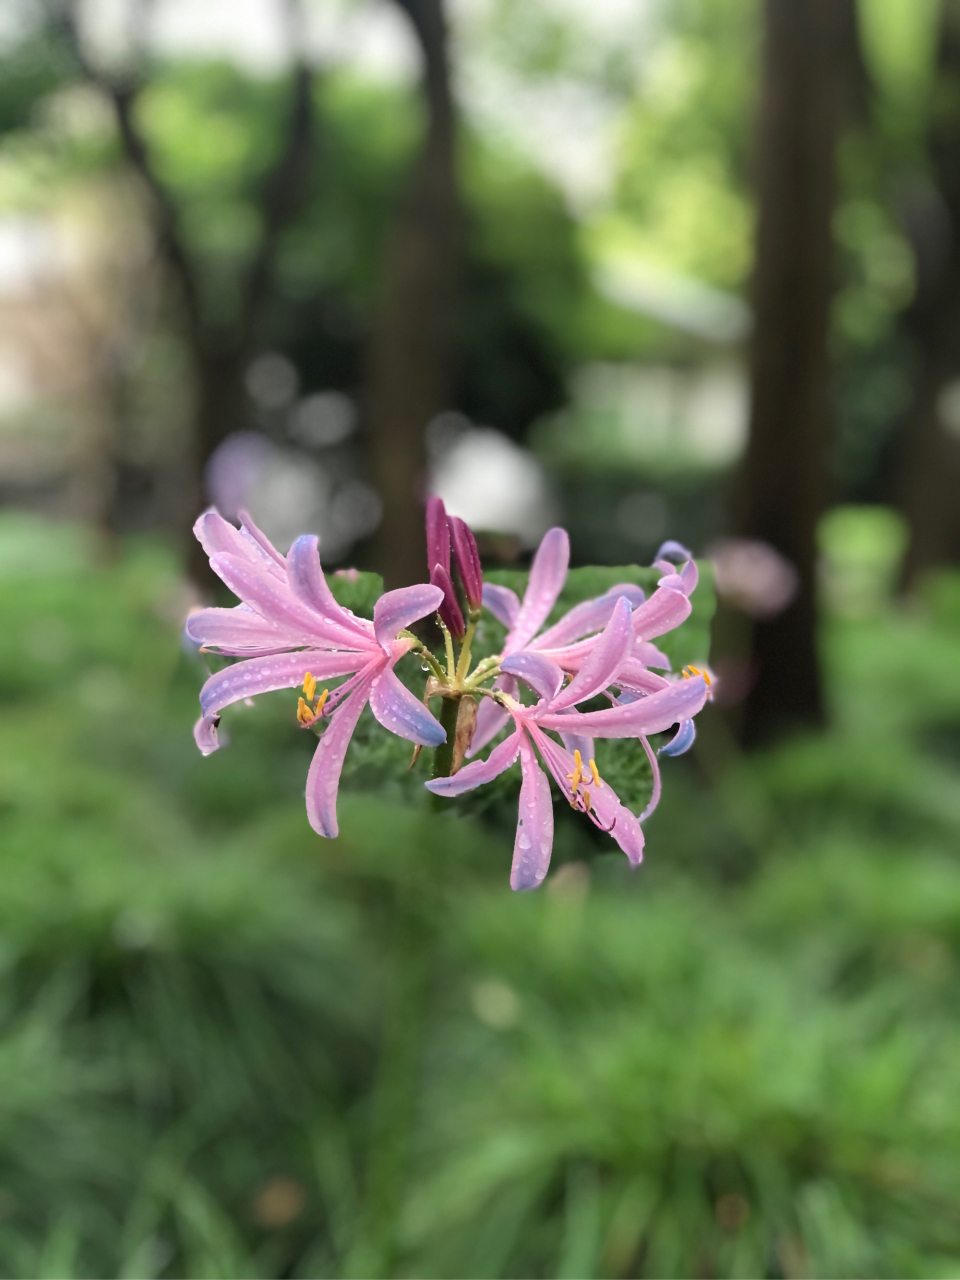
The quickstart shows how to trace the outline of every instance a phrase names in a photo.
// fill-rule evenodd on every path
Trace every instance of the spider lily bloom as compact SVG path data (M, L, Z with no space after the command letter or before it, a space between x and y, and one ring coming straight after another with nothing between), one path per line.
M299 537L285 559L273 550L252 523L244 526L249 538L212 512L198 520L197 534L210 554L211 567L243 603L234 609L205 609L188 618L187 634L206 647L245 659L209 677L200 693L202 715L194 737L204 755L217 749L217 726L222 708L258 693L302 686L307 699L300 698L297 718L304 727L325 725L307 777L306 800L309 822L322 836L337 836L336 797L345 752L362 710L368 702L375 717L388 730L420 745L436 747L447 738L444 730L424 706L400 681L392 668L417 642L401 633L413 622L436 611L443 592L427 584L386 592L375 604L373 623L359 618L336 603L320 567L316 536ZM345 676L352 677L331 692L324 690L313 707L317 683Z
M537 760L537 753L568 802L616 840L635 866L642 860L643 836L640 822L600 777L594 759L556 743L549 732L580 737L632 737L658 732L697 713L707 696L703 678L672 684L655 694L598 712L580 713L574 707L603 691L613 680L633 640L629 599L618 599L613 614L588 659L565 688L563 670L546 655L527 649L506 657L501 668L512 678L522 680L540 696L536 706L526 707L510 694L497 695L515 731L483 761L474 761L449 778L437 778L425 784L435 795L456 796L494 779L520 758L522 781L511 880L513 889L532 889L541 883L549 866L553 836L553 816L549 783Z
M503 649L504 656L526 649L544 654L570 674L575 674L591 653L599 633L611 616L619 599L624 597L634 606L632 623L635 640L625 661L637 689L654 693L668 683L648 670L651 666L668 670L671 662L650 640L675 628L690 614L689 595L696 585L698 571L689 553L675 543L664 544L655 563L665 574L648 600L635 584L619 584L600 596L573 606L554 626L540 631L563 589L569 566L569 539L566 531L557 526L546 533L534 558L522 603L511 589L486 582L483 587L483 603L508 630ZM488 699L479 708L477 727L469 755L478 752L509 722L506 712ZM679 575L673 565L660 557L681 552L687 561ZM508 694L514 689L510 681L500 681Z

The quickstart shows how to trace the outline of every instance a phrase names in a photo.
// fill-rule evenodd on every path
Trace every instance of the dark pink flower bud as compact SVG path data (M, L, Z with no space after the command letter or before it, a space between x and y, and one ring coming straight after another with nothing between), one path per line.
M464 636L466 628L463 616L450 575L447 569L438 563L434 565L430 574L431 584L441 589L444 595L438 609L441 620L453 636L459 640Z
M454 552L468 603L471 609L479 609L481 605L483 584L481 563L475 538L465 522L457 517L448 517Z
M444 569L449 577L451 565L450 535L448 519L442 499L434 496L427 500L425 513L427 556L428 569L438 564Z

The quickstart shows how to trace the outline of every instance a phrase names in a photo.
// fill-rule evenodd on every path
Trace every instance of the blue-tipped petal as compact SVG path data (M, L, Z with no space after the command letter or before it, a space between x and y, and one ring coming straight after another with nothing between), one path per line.
M670 757L682 755L689 750L695 739L696 731L693 719L688 719L680 722L678 729L672 740L660 748L658 754Z
M665 560L679 564L693 559L692 552L675 540L667 540L662 544L654 558L654 562L658 560Z

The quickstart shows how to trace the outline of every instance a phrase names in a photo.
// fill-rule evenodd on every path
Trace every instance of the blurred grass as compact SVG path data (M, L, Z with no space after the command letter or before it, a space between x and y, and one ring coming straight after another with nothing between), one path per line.
M312 741L294 727L293 699L277 694L227 716L230 749L201 760L190 737L202 667L178 642L186 600L166 554L144 543L111 564L96 559L73 534L4 517L0 539L0 1273L27 1276L955 1275L960 1266L960 1122L954 1098L960 1035L956 992L960 931L960 579L940 578L922 610L835 616L825 630L835 729L747 761L705 720L698 757L668 763L663 806L648 825L647 864L638 874L568 821L558 830L558 870L537 895L510 895L506 881L512 843L496 814L414 806L415 774L384 785L401 758L359 747L340 801L341 839L322 842L307 827L301 796Z

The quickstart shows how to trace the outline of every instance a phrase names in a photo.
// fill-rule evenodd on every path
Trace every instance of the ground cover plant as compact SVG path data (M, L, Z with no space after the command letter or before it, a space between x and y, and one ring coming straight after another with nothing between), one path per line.
M231 747L201 762L188 733L203 672L178 635L187 599L170 557L150 544L132 544L111 560L76 536L8 517L0 529L0 866L0 1272L21 1275L949 1275L960 1264L960 1143L954 1100L960 912L960 581L944 576L913 613L882 606L824 624L835 729L745 760L733 752L707 707L694 753L672 766L639 872L567 807L558 809L553 876L535 896L506 890L504 836L516 823L516 783L477 791L464 807L440 812L406 768L410 748L360 722L338 802L340 839L321 841L303 819L303 783L313 746L281 702L266 697L223 718Z

